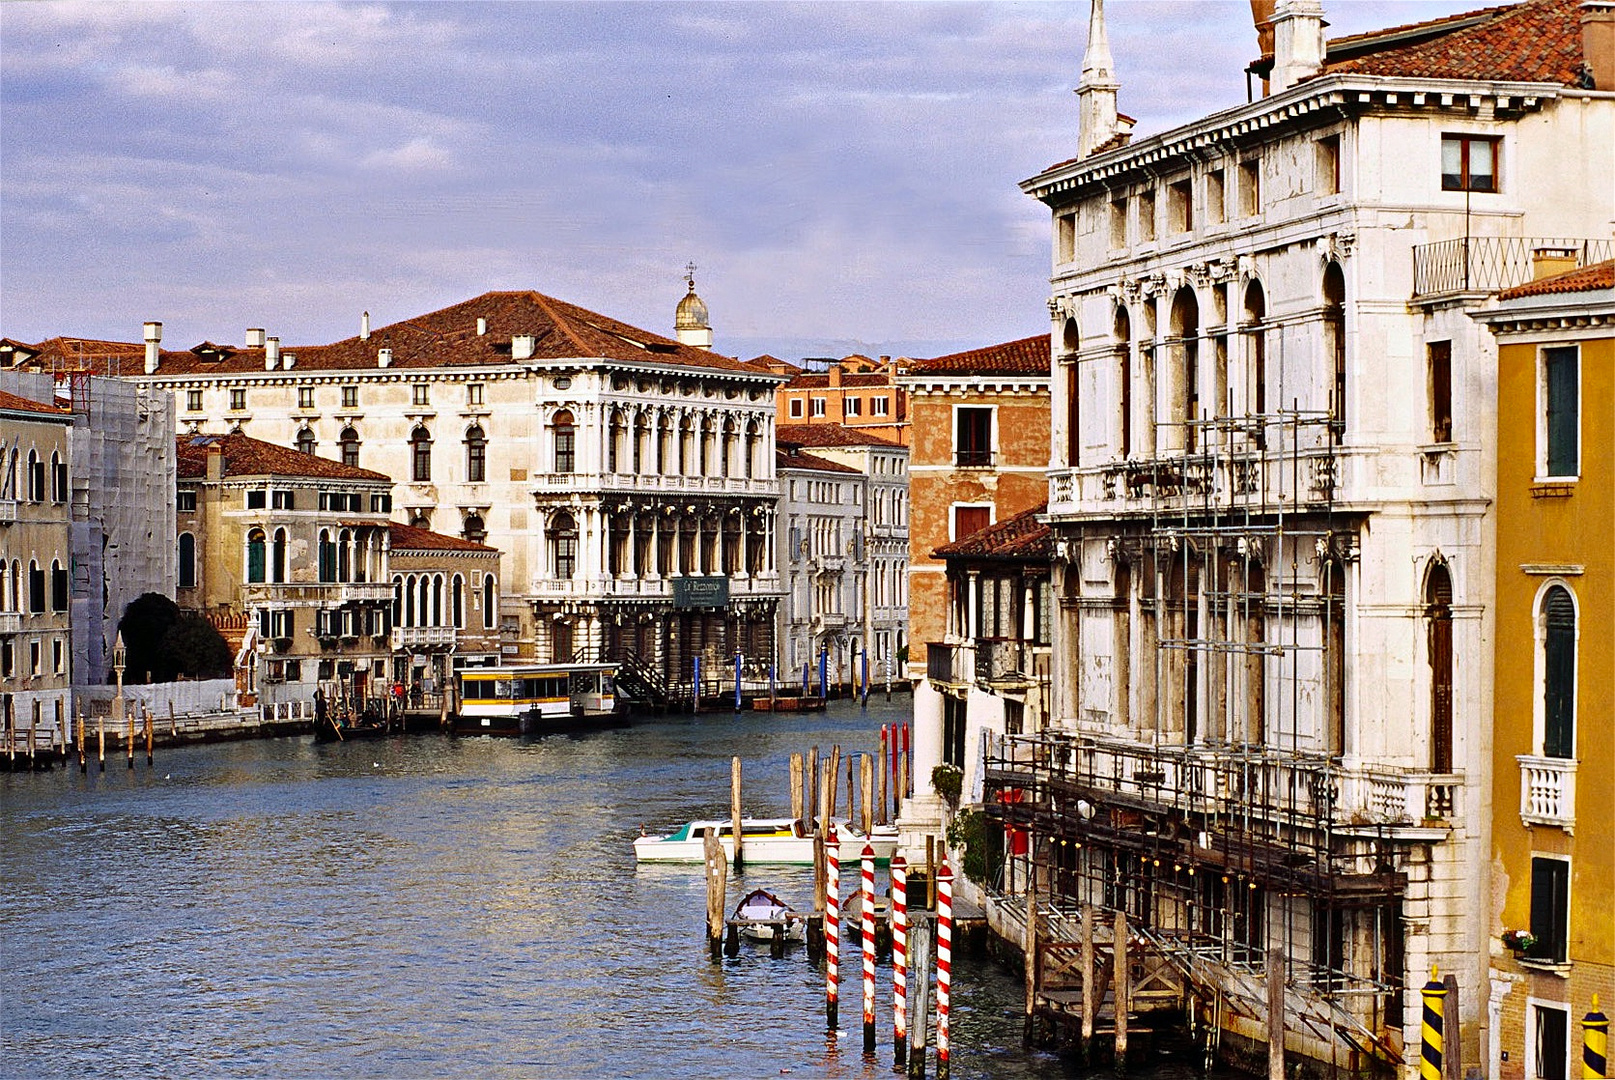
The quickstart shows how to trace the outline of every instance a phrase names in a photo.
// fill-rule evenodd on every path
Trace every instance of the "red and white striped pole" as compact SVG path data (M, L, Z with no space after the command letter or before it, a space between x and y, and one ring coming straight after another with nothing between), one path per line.
M936 1040L938 1080L949 1080L949 1016L951 972L952 911L953 872L945 861L937 872L937 943L936 966L937 1002Z
M876 1048L875 1011L876 985L874 867L874 850L867 842L861 856L861 940L862 948L864 1052L873 1053Z
M906 862L901 855L894 855L890 865L892 888L892 906L894 1014L894 1064L900 1068L906 1064L907 1048L907 1002L906 998L907 954Z
M831 824L828 829L825 853L827 868L825 906L826 1006L827 1028L832 1031L838 1028L838 972L840 937L839 920L839 856L840 844L835 825Z

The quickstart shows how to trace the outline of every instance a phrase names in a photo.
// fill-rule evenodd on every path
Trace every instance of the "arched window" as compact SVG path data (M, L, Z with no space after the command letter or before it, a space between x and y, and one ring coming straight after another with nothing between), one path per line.
M417 614L418 624L424 626L434 625L431 619L431 582L430 577L424 574L417 580Z
M452 579L451 588L451 614L452 624L456 629L465 627L464 608L464 578L459 574L455 574Z
M29 612L34 613L44 613L46 606L45 572L35 560L30 560L28 589L29 593Z
M692 447L694 442L693 419L686 415L682 420L679 428L678 437L677 472L681 475L692 475L696 472L693 467Z
M68 610L69 600L68 577L67 570L59 560L53 560L51 568L51 611L56 612L64 612Z
M316 453L317 443L314 433L311 428L305 426L298 431L295 440L295 449L300 452L311 456Z
M432 441L429 431L423 426L417 426L412 433L410 441L411 446L412 478L414 482L429 482L431 478L431 449Z
M1129 457L1132 450L1132 371L1130 361L1131 329L1130 316L1126 307L1117 305L1113 323L1113 333L1115 352L1115 374L1118 396L1119 443L1121 456Z
M492 629L497 625L496 596L496 583L495 576L490 573L484 575L482 586L483 629Z
M570 579L576 571L577 545L578 538L575 520L569 513L561 512L554 516L549 527L552 564L556 578Z
M719 474L725 478L731 475L731 466L734 449L737 439L737 429L733 418L727 418L723 421L718 449L720 458L719 465Z
M1575 755L1575 722L1577 650L1577 618L1574 600L1566 588L1555 584L1544 594L1541 605L1543 651L1543 732L1542 755L1551 758L1572 759Z
M574 473L576 466L575 443L576 435L573 414L565 409L555 414L552 424L552 435L554 462L554 472L564 474Z
M3 484L0 484L0 495L10 499L20 498L19 487L21 481L19 474L19 450L13 446L6 463L6 471Z
M328 530L321 530L318 537L317 550L319 581L323 583L334 583L337 579L337 553L336 546Z
M1324 565L1325 624L1323 633L1329 748L1332 757L1345 754L1346 726L1346 684L1347 678L1345 621L1346 617L1346 566L1340 559L1330 559Z
M755 478L759 471L759 462L758 453L761 442L761 434L759 422L754 419L747 424L745 439L745 463L744 474L747 479Z
M1080 398L1079 382L1078 353L1080 349L1080 333L1076 319L1066 319L1062 330L1061 353L1061 367L1065 382L1066 412L1066 438L1067 466L1074 468L1079 465L1080 457L1079 445L1081 439L1079 402Z
M403 619L404 611L404 602L406 587L402 576L395 574L393 580L394 592L391 617L393 626L404 626L408 624Z
M465 539L477 543L483 543L487 534L484 518L479 514L472 513L465 517L463 527L463 535Z
M417 509L411 513L409 524L413 527L417 528L430 530L431 526L431 520L429 511Z
M66 502L68 489L66 464L61 460L59 453L53 452L51 456L50 470L51 476L51 494L52 502L58 504Z
M479 425L473 425L466 432L465 438L466 448L466 478L468 482L486 482L486 461L487 443L484 431Z
M432 626L444 626L443 615L443 605L444 577L440 574L433 576L431 584L432 612Z
M607 433L606 471L613 473L619 472L624 431L624 425L620 410L613 409L610 414ZM635 446L636 455L639 447Z
M1428 649L1431 683L1430 709L1431 741L1430 767L1432 772L1442 774L1453 772L1453 664L1452 585L1450 573L1445 564L1438 562L1431 566L1427 579L1425 595Z
M1246 341L1246 362L1244 374L1246 385L1245 409L1250 415L1259 416L1266 414L1266 347L1264 322L1266 315L1265 293L1259 281L1252 279L1246 287L1244 301L1244 315L1242 328ZM1256 440L1258 448L1265 446L1265 426L1258 426Z
M359 467L359 450L360 442L358 434L355 428L348 426L341 431L339 438L340 459L342 464L353 467Z
M1194 451L1197 445L1195 421L1199 419L1199 392L1198 351L1199 329L1198 299L1192 287L1184 286L1174 296L1171 311L1171 368L1168 374L1172 421L1177 429L1168 436L1170 446Z
M1326 269L1323 278L1322 289L1324 306L1323 323L1325 355L1331 366L1332 373L1330 406L1332 422L1331 429L1337 442L1342 439L1347 417L1346 376L1345 285L1340 264L1331 262Z
M247 536L247 582L252 583L264 583L266 579L266 535L261 529L254 529Z
M278 583L286 582L287 534L285 528L278 528L274 535L271 554L271 581Z
M353 536L351 530L344 529L339 533L337 545L337 581L342 582L348 582L353 580L352 574Z
M30 501L41 502L45 500L45 464L36 451L31 449L28 456L27 474L28 478L28 497Z
M193 534L186 532L180 534L178 541L178 586L182 588L191 588L196 586L195 538Z
M664 413L657 418L657 472L663 475L667 475L673 472L672 446L673 434L672 423L669 417Z

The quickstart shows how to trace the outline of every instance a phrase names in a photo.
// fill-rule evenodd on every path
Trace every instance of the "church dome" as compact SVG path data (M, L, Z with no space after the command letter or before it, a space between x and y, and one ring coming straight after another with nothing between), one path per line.
M692 278L689 284L689 290L686 296L681 299L676 308L675 317L675 328L680 330L706 329L710 327L708 305L696 294Z

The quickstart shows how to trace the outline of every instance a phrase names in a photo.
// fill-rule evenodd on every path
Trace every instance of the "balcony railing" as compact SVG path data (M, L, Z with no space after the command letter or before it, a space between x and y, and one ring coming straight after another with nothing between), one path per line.
M0 499L0 524L8 524L16 521L18 513L18 501L14 499Z
M973 450L961 449L956 451L954 466L964 468L991 468L994 463L994 453L990 450Z
M1580 239L1513 237L1469 237L1414 246L1414 298L1461 292L1492 292L1524 284L1536 278L1538 262L1551 259L1555 269L1587 266L1615 257L1615 241L1608 239Z
M982 683L995 683L1011 681L1025 681L1031 677L1031 646L1021 639L1003 638L976 638L975 643L975 679Z
M947 686L961 686L970 683L973 672L973 649L964 645L944 643L926 643L927 676L932 682Z
M394 651L413 649L450 647L456 644L458 631L453 627L431 626L409 626L407 627L394 627L391 632L390 646Z
M22 614L17 612L0 613L0 634L16 634L22 631Z
M1575 821L1575 781L1577 766L1576 760L1521 755L1516 758L1521 770L1521 817L1526 823L1541 824L1573 829Z
M1191 512L1218 509L1257 510L1266 507L1301 504L1324 505L1339 498L1344 482L1342 460L1332 446L1318 445L1287 452L1283 460L1277 451L1257 448L1258 424L1248 428L1228 429L1224 443L1196 451L1165 452L1164 456L1049 472L1049 504L1051 514L1101 510L1115 511L1175 508ZM1323 413L1302 417L1274 418L1268 425L1270 447L1278 441L1271 433L1282 426L1308 422L1321 431Z

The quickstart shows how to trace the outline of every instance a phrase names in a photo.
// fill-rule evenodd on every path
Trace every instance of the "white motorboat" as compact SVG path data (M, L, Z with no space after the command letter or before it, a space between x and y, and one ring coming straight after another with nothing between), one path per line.
M742 822L742 857L746 863L784 865L813 865L813 835L800 822L787 818L744 818ZM673 832L660 836L642 835L633 841L636 858L641 862L701 863L704 859L704 843L708 834L715 831L727 859L733 855L732 821L728 820L699 820L685 823ZM877 863L888 863L897 850L898 834L893 826L875 826L872 836L866 837L845 821L837 824L840 863L844 866L856 866L866 844L873 847Z

